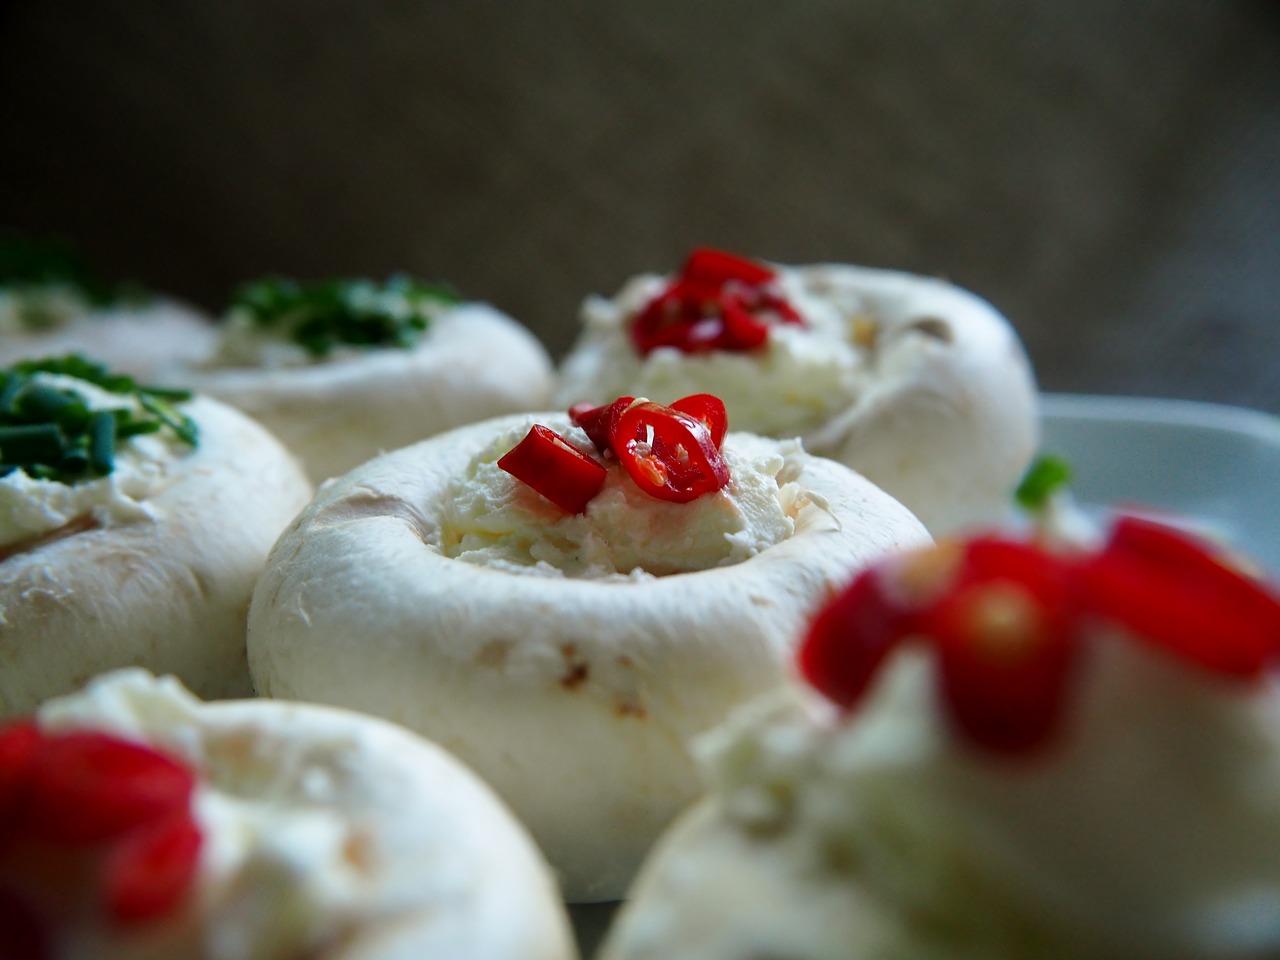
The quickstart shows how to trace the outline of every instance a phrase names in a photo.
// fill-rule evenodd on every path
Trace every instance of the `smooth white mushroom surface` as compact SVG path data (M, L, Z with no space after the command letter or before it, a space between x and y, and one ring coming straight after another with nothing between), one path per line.
M19 469L0 478L0 690L0 718L26 713L47 697L73 690L100 671L136 664L178 676L202 696L221 697L251 693L245 650L245 623L250 596L272 543L311 495L311 486L293 457L257 423L216 400L198 397L177 407L193 421L200 435L195 448L162 433L138 436L118 444L115 468L109 475L71 483L31 477ZM70 377L44 377L52 386L72 387L98 399L114 397Z
M243 323L225 330L223 349L199 365L169 372L165 380L220 398L261 421L300 457L315 483L336 476L374 456L464 424L505 413L544 407L553 389L553 365L543 346L527 329L500 311L483 303L464 303L433 312L425 331L412 347L339 347L327 356L311 359L299 345L269 337L265 330L246 337Z
M113 927L98 914L75 911L70 897L55 908L66 912L52 933L57 958L236 960L573 960L576 956L568 921L551 873L528 835L486 785L441 748L386 721L329 707L257 699L201 703L172 678L158 679L139 669L97 677L84 691L46 703L37 716L45 732L98 731L154 747L193 769L197 783L191 804L202 838L194 884L172 914L149 923Z
M213 351L218 335L211 319L190 306L170 299L152 299L136 304L124 303L99 307L87 304L69 292L57 303L49 304L48 320L37 325L21 322L14 307L5 308L6 295L0 290L0 367L9 365L19 360L80 354L119 373L127 374L146 384L171 367L196 362Z
M492 464L534 422L548 425L585 450L591 445L563 413L502 418L468 426L377 458L321 489L273 550L249 611L249 653L254 680L262 695L332 703L385 716L428 736L458 756L493 785L531 830L559 874L570 902L617 898L652 840L699 789L686 742L721 719L731 706L782 682L791 648L812 609L856 571L883 554L930 542L922 525L900 504L840 463L808 455L796 444L730 432L722 446L735 474L726 488L682 505L629 495L621 467L612 462L604 487L581 515L567 514Z
M684 351L667 345L642 355L633 344L629 330L637 315L666 288L672 278L649 273L632 278L613 299L593 295L583 303L581 335L561 363L557 403L602 402L619 395L645 396L663 403L694 393L711 392L725 401L733 428L775 437L803 437L807 450L845 462L908 506L935 535L1005 516L1011 495L1037 445L1036 389L1028 358L1011 325L990 305L970 292L940 280L895 271L829 264L796 267L768 265L775 273L769 287L796 311L802 323L770 323L766 340L758 349Z

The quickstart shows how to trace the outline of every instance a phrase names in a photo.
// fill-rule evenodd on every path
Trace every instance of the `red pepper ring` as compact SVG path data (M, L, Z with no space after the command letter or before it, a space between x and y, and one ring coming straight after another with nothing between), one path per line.
M628 332L633 346L642 357L659 348L672 348L691 355L716 351L751 352L766 345L773 324L805 324L801 316L774 287L777 271L765 264L719 250L705 248L693 250L678 273L632 317Z
M671 502L684 503L723 488L730 480L729 470L714 442L707 426L693 416L657 403L646 402L633 405L619 419L614 438L614 448L622 465L640 489L653 497Z
M1280 598L1263 584L1230 567L1210 545L1172 527L1135 517L1121 517L1113 527L1110 539L1100 552L1083 563L1079 574L1088 611L1123 624L1137 637L1207 671L1243 679L1255 678L1280 659Z
M9 960L50 960L54 954L48 943L48 933L36 912L26 903L5 889L0 888L0 956Z
M596 405L586 402L575 404L568 411L571 421L582 429L600 452L606 454L613 452L613 438L619 418L634 401L634 397L622 396L608 404Z
M546 426L535 424L521 441L498 460L498 466L567 512L582 513L588 502L600 491L607 475L607 469Z
M108 915L119 924L133 924L154 919L171 911L186 895L195 880L203 840L199 827L188 809L161 820L142 826L125 837L110 850L104 863L102 880Z
M676 400L670 404L670 408L686 414L703 423L708 429L715 447L719 449L727 432L728 421L726 408L722 400L714 395L705 393L692 395ZM625 398L630 402L631 398Z
M699 248L692 251L682 267L680 277L691 287L707 291L713 296L726 282L735 281L751 286L758 286L774 278L775 271L759 262L713 248Z
M809 684L843 709L850 710L861 700L885 659L907 637L917 630L918 611L892 599L884 588L884 572L877 567L864 571L822 607L813 619L796 655L797 668Z
M27 777L27 825L31 836L64 844L81 845L116 839L139 826L188 808L196 779L190 768L154 748L96 731L67 732L44 738L35 752Z

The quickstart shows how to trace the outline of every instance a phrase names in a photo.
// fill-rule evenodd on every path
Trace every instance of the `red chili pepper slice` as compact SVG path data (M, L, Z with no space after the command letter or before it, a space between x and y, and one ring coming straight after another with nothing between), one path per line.
M42 735L31 721L19 721L0 729L0 837L4 836L17 815L16 808L20 805L28 783L33 761Z
M629 331L634 348L643 356L660 347L671 347L690 354L714 351L755 351L767 342L770 326L775 323L803 324L800 314L775 291L769 288L777 272L762 264L722 251L704 248L691 253L680 273L633 317Z
M103 867L103 886L108 915L118 923L130 924L153 919L170 911L183 899L195 879L202 842L201 832L189 812L185 811L136 830L120 841L109 853Z
M713 394L693 394L670 403L671 408L692 417L705 425L710 432L712 441L717 449L721 447L728 428L728 421L726 408L722 400Z
M672 502L684 503L722 488L730 481L729 470L714 442L707 426L693 417L659 404L646 402L630 406L620 419L615 433L614 448L622 465L640 488L651 496Z
M714 295L728 281L737 281L750 286L758 286L774 278L777 274L774 270L758 262L722 250L710 248L698 248L691 252L681 269L681 278L692 286L707 291Z
M816 689L842 708L849 709L861 699L888 654L915 628L917 614L889 597L883 589L883 573L879 568L864 572L824 606L813 620L798 650L797 665L802 676Z
M28 823L33 836L66 844L87 844L118 837L140 825L186 809L196 782L191 771L175 760L151 748L99 732L81 731L45 737L36 751L28 775Z
M1232 568L1212 547L1184 532L1149 520L1131 516L1118 519L1104 548L1082 565L1081 573L1087 609L1121 623L1137 637L1212 672L1246 679L1256 677L1280 656L1280 598L1266 586Z
M49 960L52 956L46 931L35 913L30 907L5 890L0 889L0 958L7 960Z
M748 298L739 294L726 291L721 297L720 314L722 325L720 346L724 349L751 350L764 345L768 337L768 323L754 315Z
M969 543L952 589L922 617L922 630L931 637L939 656L939 692L953 722L972 743L1005 754L1025 754L1043 745L1057 733L1080 655L1073 595L1067 566L1058 558L1030 544L981 537Z
M546 426L535 424L521 441L498 460L498 466L518 479L567 512L582 513L591 499L599 493L607 475L607 469Z
M939 694L958 730L972 743L1005 754L1023 754L1040 746L1057 731L1079 654L1068 566L1056 557L1030 544L980 537L958 548L939 548L870 568L819 612L798 651L797 666L807 681L839 706L850 710L863 696L886 658L899 644L912 638L933 644L939 660Z
M613 437L616 430L617 421L635 399L629 396L621 396L609 404L595 405L588 402L576 404L568 410L572 422L583 429L601 454L613 452Z

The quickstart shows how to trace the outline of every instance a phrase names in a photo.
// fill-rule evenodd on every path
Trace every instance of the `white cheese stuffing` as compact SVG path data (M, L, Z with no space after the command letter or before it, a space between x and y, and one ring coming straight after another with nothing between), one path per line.
M896 653L854 717L842 718L820 699L791 692L755 703L698 745L721 811L744 835L775 838L760 845L761 868L795 886L796 903L777 912L795 918L793 937L851 956L1131 958L1273 956L1280 943L1280 706L1274 683L1250 690L1200 675L1130 640L1100 635L1071 711L1065 743L1047 755L1018 762L983 755L955 735L938 699L934 660L915 648ZM805 889L843 890L850 903L884 905L860 917L858 942L824 940L821 924L803 921ZM724 897L733 896L734 881L726 876Z
M530 420L497 437L472 459L464 473L452 481L442 523L441 544L445 555L483 565L550 576L593 578L657 576L712 568L741 562L794 534L794 518L805 498L800 486L787 480L793 459L803 453L798 442L785 442L764 453L739 446L731 433L721 449L731 476L728 486L684 504L662 501L643 492L613 457L605 461L608 471L603 488L579 515L568 514L498 466L497 460L522 439L535 421ZM559 421L546 424L596 460L603 460L580 429Z
M105 526L154 518L154 508L145 502L166 483L171 462L188 446L165 432L135 436L116 445L114 469L109 475L68 484L60 481L33 478L18 469L0 479L0 547L9 546L54 532L80 517L91 517L96 524ZM127 408L146 415L132 395L111 393L78 379L52 374L37 374L34 381L80 393L95 410Z
M863 388L868 354L856 344L858 325L866 322L869 303L851 287L830 284L821 276L783 268L776 279L783 295L804 318L804 325L775 324L763 350L746 352L718 351L691 355L674 348L659 348L642 357L633 348L626 329L630 321L667 283L667 278L650 274L632 279L615 298L589 297L583 305L584 335L565 360L559 399L563 404L627 394L644 395L667 402L696 393L713 393L725 402L735 429L777 437L803 434L820 426L855 402Z
M199 955L207 960L278 960L310 954L359 921L400 905L375 902L374 883L351 852L361 846L363 827L335 802L341 791L335 778L359 775L351 755L359 745L340 737L308 743L306 751L282 756L251 727L227 730L212 738L202 728L201 703L177 681L133 669L103 676L79 694L47 702L38 713L41 727L52 730L86 727L151 744L178 757L200 773L193 803L204 841L195 893L196 913L206 921L187 934L200 940ZM72 956L91 955L100 945L101 932L96 925L66 930ZM85 953L75 952L81 937Z

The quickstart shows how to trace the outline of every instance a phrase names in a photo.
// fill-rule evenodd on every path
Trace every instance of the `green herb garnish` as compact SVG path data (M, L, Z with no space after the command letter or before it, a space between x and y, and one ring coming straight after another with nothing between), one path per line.
M130 377L109 372L106 368L75 354L66 357L22 362L0 372L0 477L20 469L35 479L50 479L66 483L109 474L113 469L116 446L127 438L168 428L189 445L197 445L199 435L194 421L171 404L191 398L189 392L140 386ZM93 384L107 392L135 397L146 413L126 409L95 409L80 391L37 381L36 373L62 374Z
M1045 454L1038 457L1027 470L1015 491L1015 498L1018 504L1028 511L1041 510L1055 491L1069 484L1072 478L1072 470L1070 464L1063 458L1055 454Z
M51 289L67 288L73 291L91 307L103 307L122 302L142 302L150 295L137 283L113 283L106 280L95 271L81 253L70 244L56 239L37 239L6 231L0 231L0 288L9 288L29 301L23 305L22 319L25 325L38 328L54 321L48 313L48 302L42 299Z
M232 300L231 309L247 312L258 326L282 328L313 357L324 357L339 345L412 347L427 327L431 311L462 302L460 296L447 285L425 283L400 274L381 284L368 280L337 280L305 282L279 278L268 278L242 287Z

